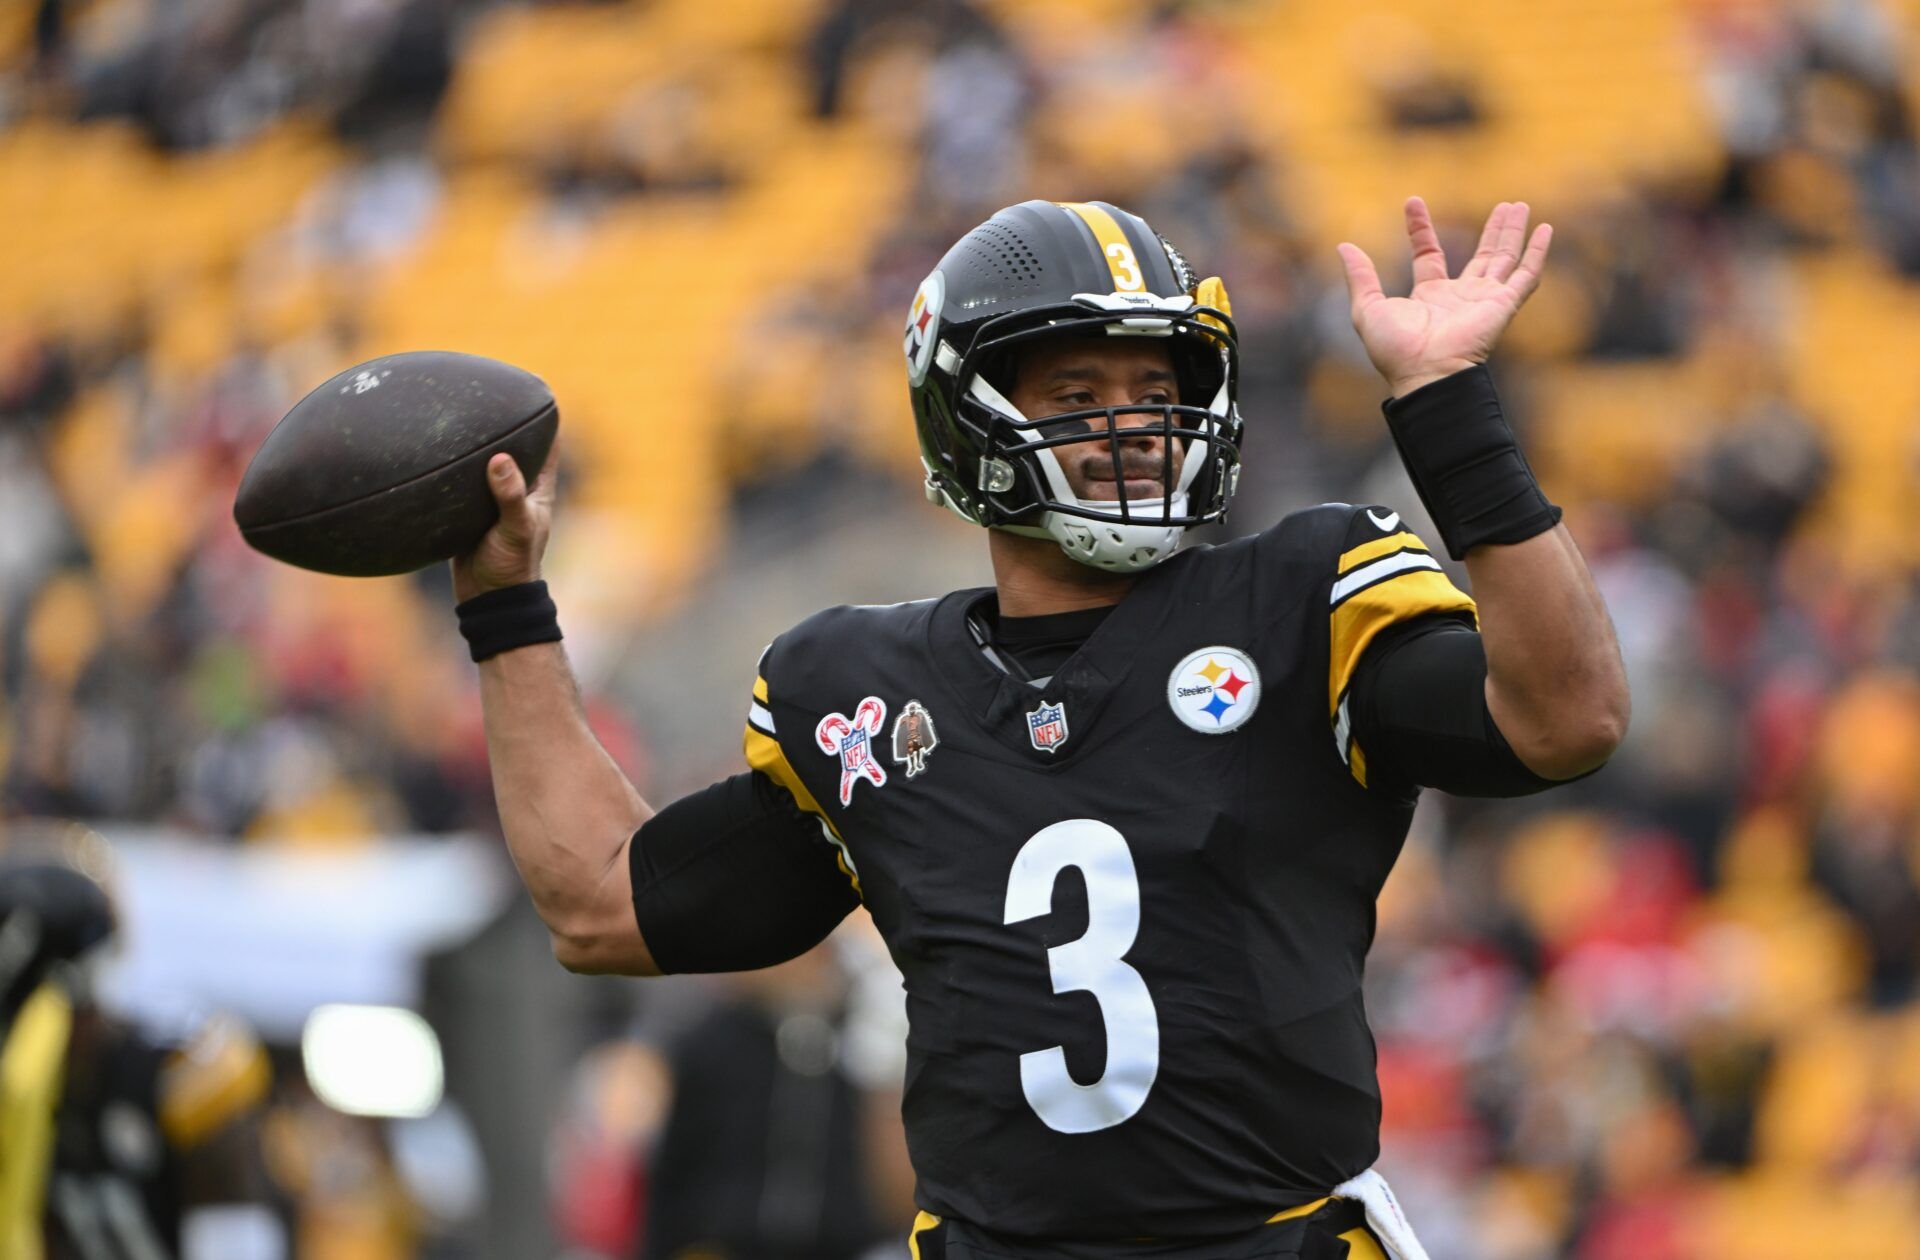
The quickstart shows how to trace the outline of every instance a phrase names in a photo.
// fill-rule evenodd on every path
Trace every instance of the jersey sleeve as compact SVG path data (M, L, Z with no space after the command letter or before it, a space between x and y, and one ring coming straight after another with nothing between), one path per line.
M817 820L802 812L788 792L761 773L749 770L668 804L638 829L628 850L636 924L662 974L753 970L794 959L823 941L860 901L821 840Z
M786 753L775 715L776 704L768 675L774 671L777 642L764 651L759 662L748 708L743 740L744 755L751 769L765 776L789 794L801 811L817 820L824 839L835 847L839 868L857 894L861 891L858 873L844 840L794 768Z
M1477 613L1472 599L1454 585L1420 537L1404 527L1395 511L1376 506L1352 508L1328 576L1327 601L1329 619L1328 709L1337 751L1358 784L1368 785L1366 752L1355 737L1349 695L1359 667L1368 647L1388 628L1428 616L1453 616L1477 626Z
M1348 709L1353 740L1368 749L1369 774L1375 789L1438 788L1457 796L1512 797L1532 794L1559 785L1533 772L1515 754L1492 716L1486 696L1487 665L1483 641L1471 627L1448 617L1427 617L1395 627L1379 637L1367 652L1350 686Z

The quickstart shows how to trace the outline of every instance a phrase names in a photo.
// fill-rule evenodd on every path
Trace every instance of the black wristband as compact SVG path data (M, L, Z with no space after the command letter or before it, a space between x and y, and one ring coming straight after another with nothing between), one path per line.
M557 610L544 581L536 580L486 592L456 605L460 633L469 643L471 659L481 662L508 650L534 644L560 641L563 637L557 618Z
M1507 423L1489 371L1484 365L1466 369L1382 404L1389 428L1416 490L1452 558L1459 560L1476 545L1518 543L1551 529L1561 518L1561 510L1545 498Z

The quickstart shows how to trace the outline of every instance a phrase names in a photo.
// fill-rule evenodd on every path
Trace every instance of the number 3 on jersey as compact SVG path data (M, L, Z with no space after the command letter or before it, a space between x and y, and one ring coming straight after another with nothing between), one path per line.
M1159 1055L1157 1014L1144 979L1122 958L1135 941L1140 919L1139 888L1134 862L1124 837L1112 826L1092 819L1072 819L1050 825L1029 838L1015 857L1008 883L1004 922L1009 925L1050 913L1055 882L1064 867L1078 867L1087 886L1089 926L1081 938L1047 950L1054 994L1087 990L1099 1004L1106 1036L1106 1066L1100 1078L1085 1086L1072 1080L1061 1045L1020 1055L1021 1084L1027 1100L1044 1124L1062 1133L1087 1133L1118 1125L1140 1111L1156 1079Z

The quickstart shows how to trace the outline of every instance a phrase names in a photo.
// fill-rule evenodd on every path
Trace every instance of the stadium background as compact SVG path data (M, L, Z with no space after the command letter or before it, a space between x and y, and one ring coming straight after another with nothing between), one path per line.
M636 984L565 977L500 861L471 669L452 630L445 574L355 583L274 567L238 542L228 511L244 462L287 405L331 372L378 352L442 346L502 357L544 375L561 398L565 476L550 574L597 729L656 802L730 772L759 645L819 604L910 598L985 579L978 536L920 503L898 344L905 301L947 243L998 205L1028 196L1112 200L1144 214L1231 289L1243 332L1249 470L1232 530L1326 498L1414 505L1378 418L1379 387L1350 330L1332 244L1353 238L1404 275L1399 203L1421 192L1464 251L1491 202L1523 197L1559 232L1548 276L1495 365L1530 453L1605 589L1635 684L1633 733L1603 775L1539 801L1493 805L1429 798L1385 898L1368 981L1387 1107L1385 1164L1436 1258L1914 1257L1920 1236L1920 529L1920 186L1913 0L1486 0L1482 2L687 0L533 6L426 0L12 0L0 28L0 836L81 820L110 843L129 930L109 996L148 1019L210 1005L239 1010L268 1037L279 1069L267 1147L306 1258L635 1256L643 1223L708 1202L654 1159L673 1079L764 1042L793 1081L829 1081L845 1149L814 1149L820 1126L766 1114L755 1218L796 1256L847 1256L908 1220L893 1105L898 1014L871 942L855 929L814 958L748 982ZM448 1095L426 1118L347 1117L314 1100L298 1045L308 1010L330 1000L420 1008L439 1031ZM841 1232L812 1250L796 1244L822 1219Z

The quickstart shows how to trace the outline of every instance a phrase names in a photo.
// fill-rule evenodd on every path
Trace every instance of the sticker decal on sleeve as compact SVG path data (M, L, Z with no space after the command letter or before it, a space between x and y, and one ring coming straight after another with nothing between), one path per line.
M1175 716L1191 729L1209 734L1225 734L1243 725L1252 715L1260 700L1261 688L1258 670L1246 652L1231 647L1213 646L1189 654L1173 670L1168 681L1168 701Z
M917 700L909 700L896 719L891 736L893 762L906 766L906 777L913 778L927 770L927 757L939 743L930 712Z
M883 700L870 695L860 702L851 718L837 712L827 713L816 726L816 742L824 753L838 756L840 760L839 800L843 807L849 806L854 786L861 779L867 780L877 788L885 785L888 775L874 753L874 743L884 723L887 708Z

